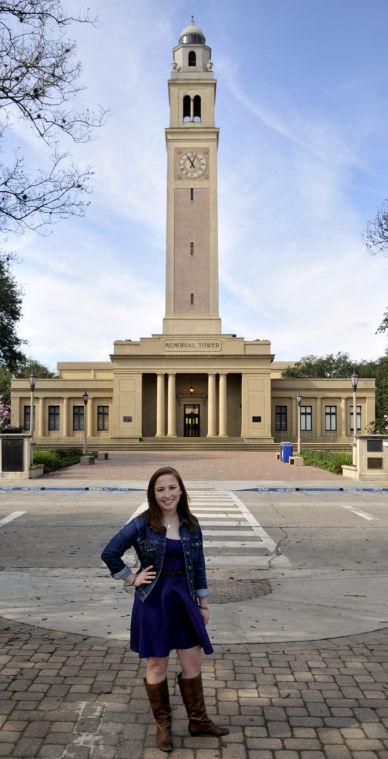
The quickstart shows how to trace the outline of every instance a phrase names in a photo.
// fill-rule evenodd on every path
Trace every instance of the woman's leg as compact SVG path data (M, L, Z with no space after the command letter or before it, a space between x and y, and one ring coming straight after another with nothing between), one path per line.
M204 700L201 672L202 651L199 645L189 649L181 649L177 650L177 655L183 671L178 676L178 683L189 720L189 732L193 735L206 735L221 736L229 733L229 729L219 727L208 717Z
M199 645L189 649L177 649L177 655L182 671L182 677L186 679L196 677L200 674L202 661L202 650Z
M146 679L144 677L144 682L155 720L157 724L156 739L157 745L160 750L170 753L173 749L171 729L171 710L169 696L167 677L167 671L169 656L165 657L151 657L147 659Z
M165 680L167 673L168 666L169 660L169 656L165 657L151 657L147 658L146 679L149 684L156 684L161 682Z

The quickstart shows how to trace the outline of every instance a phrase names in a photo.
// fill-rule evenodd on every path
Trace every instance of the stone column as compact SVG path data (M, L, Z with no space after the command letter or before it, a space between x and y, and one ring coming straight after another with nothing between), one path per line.
M62 433L64 437L67 437L69 433L68 432L68 398L65 397L63 400L63 404L62 411L63 416L62 427L63 433Z
M167 431L167 435L170 437L176 437L176 378L175 374L168 374L168 408Z
M316 400L316 437L319 441L322 435L322 399L318 397Z
M296 400L293 396L291 404L291 425L290 429L291 433L290 439L297 440L297 430L298 418L299 408Z
M347 435L346 414L346 398L341 398L340 415L340 437L345 438Z
M36 433L35 433L37 437L41 437L45 436L45 429L44 406L44 398L39 398L34 401L37 405L37 410L35 426Z
M227 375L223 373L219 375L219 437L227 437Z
M208 428L207 437L214 437L216 434L216 377L214 373L208 375Z
M157 374L157 400L156 423L156 437L161 437L165 436L165 381L164 374Z
M89 398L89 402L86 405L86 414L87 434L88 438L93 437L94 435L94 423L93 425L94 417L94 400L91 398Z

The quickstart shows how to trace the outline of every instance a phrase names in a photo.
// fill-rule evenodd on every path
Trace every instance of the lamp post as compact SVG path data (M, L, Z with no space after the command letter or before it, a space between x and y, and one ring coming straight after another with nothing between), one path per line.
M353 446L353 455L352 459L353 461L353 465L356 465L357 461L356 449L357 443L357 414L356 397L358 381L358 376L353 368L353 372L351 376L351 380L353 393Z
M34 395L36 384L36 377L32 371L29 377L30 394L31 392L30 399L30 431L31 435L30 450L30 464L33 465L33 449L34 441L33 443L34 427Z
M299 456L301 452L301 408L302 396L299 391L296 396L296 400L298 405L297 424L297 452Z
M84 421L83 428L84 426L83 447L83 455L86 455L87 451L87 405L89 397L89 396L86 390L82 396L84 404L84 418L83 423Z

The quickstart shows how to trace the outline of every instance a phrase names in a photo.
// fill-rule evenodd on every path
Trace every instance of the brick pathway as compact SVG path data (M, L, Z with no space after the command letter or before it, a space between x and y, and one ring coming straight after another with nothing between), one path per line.
M215 738L191 738L188 734L181 700L176 692L171 696L174 712L173 729L176 748L172 756L177 759L388 759L388 629L377 633L306 643L238 645L217 646L214 656L205 658L204 674L209 712L230 728L230 735L220 741ZM164 755L154 747L154 727L142 683L144 664L123 644L106 642L100 639L66 634L0 620L0 679L2 694L0 701L0 757L64 759L160 759ZM170 687L173 692L177 664L173 658L170 669Z
M235 451L188 452L164 451L159 452L146 451L142 452L109 452L109 460L99 460L92 466L75 465L51 475L52 478L61 479L147 480L156 469L164 465L174 466L180 473L184 479L195 480L255 480L282 481L286 480L307 481L330 481L343 482L342 476L335 475L327 471L309 466L303 467L294 467L276 460L275 452ZM350 484L347 479L344 484Z

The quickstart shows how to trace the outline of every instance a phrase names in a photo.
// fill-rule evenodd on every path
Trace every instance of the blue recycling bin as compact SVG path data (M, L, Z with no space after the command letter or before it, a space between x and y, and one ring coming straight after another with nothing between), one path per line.
M293 444L288 442L285 442L281 444L281 461L284 463L288 463L291 456L293 456Z

